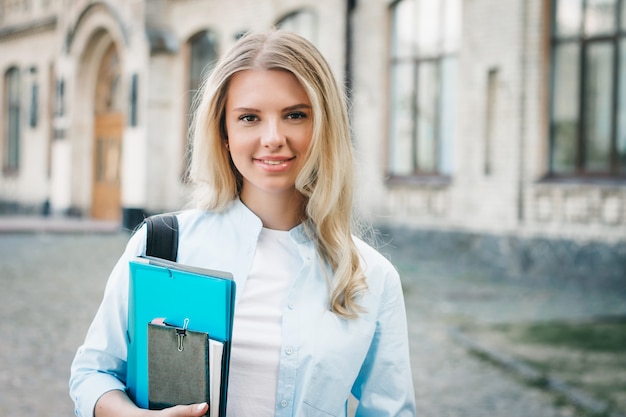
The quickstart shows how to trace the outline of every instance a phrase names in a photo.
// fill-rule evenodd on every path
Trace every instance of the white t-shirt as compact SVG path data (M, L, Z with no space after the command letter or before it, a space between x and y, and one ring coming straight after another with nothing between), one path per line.
M282 313L288 292L303 263L297 248L287 231L280 231L263 228L259 237L251 270L244 287L239 295L239 301L235 309L228 390L227 417L254 417L273 416L275 412L277 383L282 334Z

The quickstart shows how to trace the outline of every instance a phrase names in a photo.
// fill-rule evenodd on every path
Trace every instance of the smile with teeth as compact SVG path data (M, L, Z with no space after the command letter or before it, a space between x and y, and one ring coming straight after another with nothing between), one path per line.
M289 161L293 159L294 158L288 158L290 159L278 160L269 160L261 159L260 161L265 164L270 165L274 165L274 166L287 163Z

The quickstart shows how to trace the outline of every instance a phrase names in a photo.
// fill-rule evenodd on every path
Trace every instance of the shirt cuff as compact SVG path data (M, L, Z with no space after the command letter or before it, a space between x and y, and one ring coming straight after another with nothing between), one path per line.
M74 401L76 406L75 413L78 417L94 417L95 405L102 395L110 391L115 390L126 391L125 385L118 379L112 375L104 373L96 373L83 381L79 390L81 394L80 396L76 395Z

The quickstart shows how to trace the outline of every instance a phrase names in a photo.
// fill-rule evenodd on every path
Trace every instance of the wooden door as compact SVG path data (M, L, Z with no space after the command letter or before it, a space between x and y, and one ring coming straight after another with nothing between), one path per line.
M117 221L121 219L121 188L120 184L123 128L123 114L121 110L120 67L119 59L115 45L111 43L102 56L96 77L94 111L94 131L92 197L92 205L91 216L96 219L111 220Z
M95 120L94 144L93 179L92 217L96 219L111 220L121 220L121 207L120 188L123 117L122 113L103 113L96 115Z

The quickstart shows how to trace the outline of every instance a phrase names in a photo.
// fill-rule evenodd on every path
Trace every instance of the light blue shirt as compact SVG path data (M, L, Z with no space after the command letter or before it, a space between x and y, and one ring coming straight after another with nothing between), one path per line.
M327 277L315 245L301 225L289 231L304 262L290 289L283 309L282 342L278 378L275 417L347 416L347 398L351 392L359 401L356 415L360 417L415 416L415 398L409 358L408 336L404 301L399 275L387 259L359 239L355 239L362 260L369 290L358 302L367 311L355 319L344 319L329 311ZM102 303L88 331L83 345L78 349L71 368L70 394L76 405L76 414L81 417L92 417L97 400L109 390L125 390L127 347L128 285L129 261L145 253L146 232L144 226L130 238L125 251L114 268L107 283ZM178 262L189 265L232 272L237 288L244 288L253 259L257 240L262 228L261 220L237 199L226 211L219 214L195 209L178 213L179 231Z

